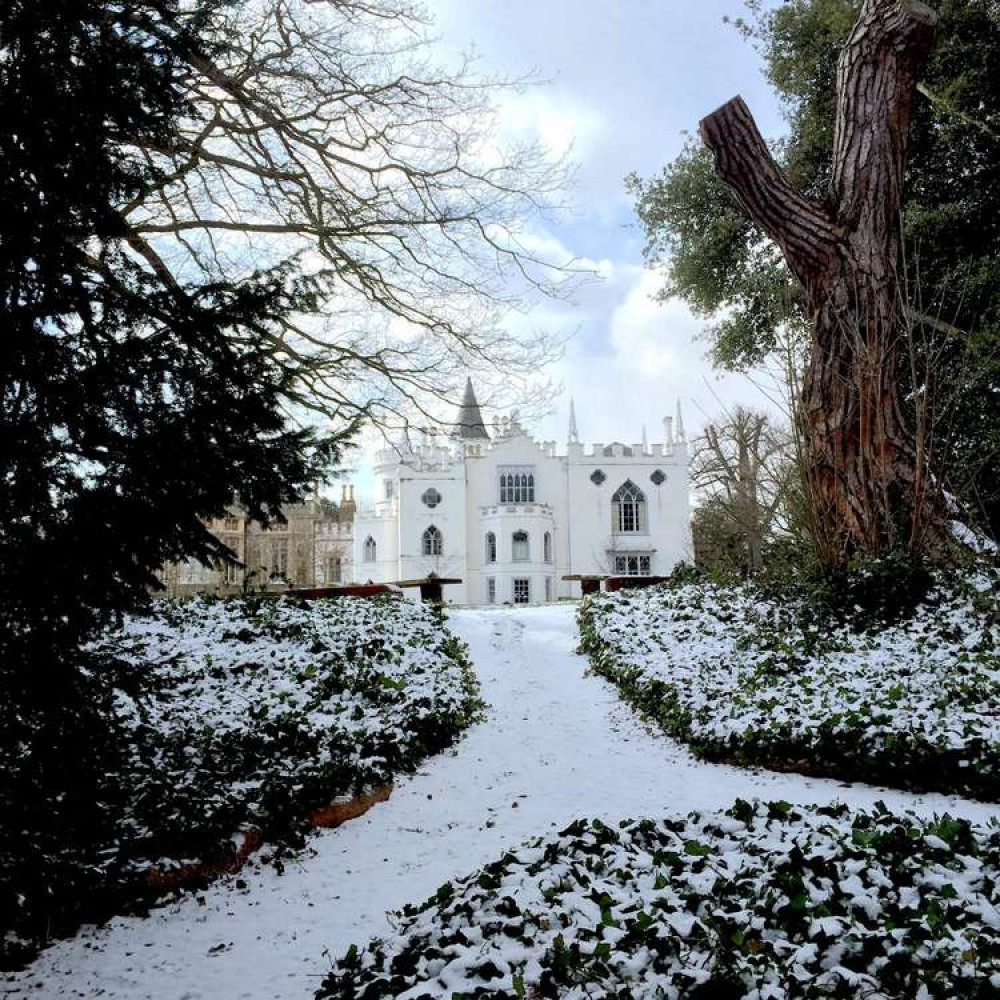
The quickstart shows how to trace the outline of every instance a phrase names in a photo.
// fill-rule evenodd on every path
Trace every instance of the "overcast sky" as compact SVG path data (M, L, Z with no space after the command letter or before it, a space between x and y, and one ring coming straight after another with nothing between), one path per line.
M651 177L676 155L701 118L739 92L746 99L766 137L784 130L778 106L762 74L760 58L725 18L743 13L742 0L465 0L428 0L444 57L474 51L477 70L484 75L522 76L531 72L546 82L502 101L504 128L519 136L533 133L557 154L570 147L579 172L568 197L573 210L535 235L541 240L558 242L568 255L597 262L604 280L587 287L572 303L542 303L531 313L530 322L542 328L577 331L560 362L548 374L564 388L551 413L530 427L537 438L565 442L569 397L574 396L581 437L585 442L638 441L645 422L651 442L660 439L662 420L681 398L689 435L730 405L740 402L776 410L745 376L718 376L704 358L703 324L679 300L663 304L650 300L663 278L643 268L641 235L623 179L630 171Z
M675 156L701 117L739 92L747 100L766 136L782 131L778 106L762 75L759 56L724 18L742 13L740 0L477 0L431 0L441 44L450 50L475 51L482 73L512 75L533 72L548 81L503 104L506 126L521 133L532 130L557 153L572 145L579 175L569 195L573 213L551 224L545 236L558 240L570 254L596 261L605 280L579 294L573 304L544 304L531 315L533 323L578 330L552 375L565 388L552 413L533 428L539 437L564 441L569 395L574 395L583 441L638 441L643 421L649 425L650 440L657 440L661 419L681 397L689 430L716 416L725 402L763 403L760 393L745 377L719 378L704 359L706 344L697 340L704 326L679 302L660 304L650 300L663 279L643 267L641 234L623 180L631 170L650 177Z

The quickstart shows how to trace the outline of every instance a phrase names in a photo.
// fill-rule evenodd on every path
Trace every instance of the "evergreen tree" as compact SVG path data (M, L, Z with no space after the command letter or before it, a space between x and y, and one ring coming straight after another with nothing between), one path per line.
M169 146L186 105L179 51L205 51L202 40L225 3L110 3L105 0L13 0L0 9L0 309L3 323L0 521L0 816L0 914L7 915L32 879L35 899L86 875L59 870L61 846L97 837L115 795L115 742L106 709L115 677L80 648L89 631L144 597L163 562L192 555L210 562L228 554L201 524L237 499L260 519L276 514L282 504L296 500L337 455L339 440L288 427L283 404L295 372L260 349L263 337L291 310L315 307L313 290L285 267L235 282L187 284L144 266L129 249L120 207L159 179L138 147ZM159 26L159 33L137 30L131 21L140 9Z

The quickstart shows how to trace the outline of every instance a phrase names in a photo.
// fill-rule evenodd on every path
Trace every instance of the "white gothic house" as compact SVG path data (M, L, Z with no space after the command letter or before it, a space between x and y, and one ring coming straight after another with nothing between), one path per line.
M445 601L475 605L542 602L580 595L580 582L563 580L566 576L663 575L692 554L689 518L688 454L679 406L676 421L665 417L661 442L630 444L581 444L571 401L566 454L557 454L555 442L536 442L520 427L516 414L486 429L470 379L451 434L427 432L421 445L399 445L378 452L375 464L376 500L372 509L355 514L353 572L356 581L392 582L425 578L432 574L463 581L443 588Z

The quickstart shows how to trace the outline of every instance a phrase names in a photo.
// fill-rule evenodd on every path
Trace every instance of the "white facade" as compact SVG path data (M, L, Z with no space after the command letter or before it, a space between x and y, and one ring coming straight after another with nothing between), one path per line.
M689 519L688 454L679 414L676 435L670 418L664 420L664 441L652 444L579 444L572 412L566 454L557 454L554 442L537 443L525 433L515 417L494 424L492 438L483 425L470 382L453 437L428 432L422 445L402 445L379 452L375 463L376 499L373 509L355 514L353 573L358 582L395 582L436 576L463 580L444 588L445 601L470 604L535 603L580 595L580 582L563 580L565 576L663 575L692 555Z

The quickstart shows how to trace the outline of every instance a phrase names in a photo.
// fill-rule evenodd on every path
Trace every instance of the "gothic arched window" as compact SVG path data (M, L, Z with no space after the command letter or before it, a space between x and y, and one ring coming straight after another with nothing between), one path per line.
M512 560L525 562L530 560L530 546L528 533L524 531L515 531L512 536Z
M342 582L342 557L335 555L329 555L327 561L326 583Z
M505 471L500 474L500 503L533 503L535 499L535 484L533 472L526 470L520 471Z
M612 496L613 528L616 533L637 533L646 531L646 498L642 491L628 479Z
M423 532L422 539L422 552L424 556L441 556L443 549L443 541L441 531L435 526L431 525Z
M547 564L553 562L552 541L552 536L550 532L545 532L543 538L543 548L544 560Z
M497 560L497 546L496 535L492 532L487 532L485 539L485 559L487 563L495 563Z
M367 563L373 563L376 561L377 549L375 540L370 536L368 536L365 541L363 547L363 561Z

